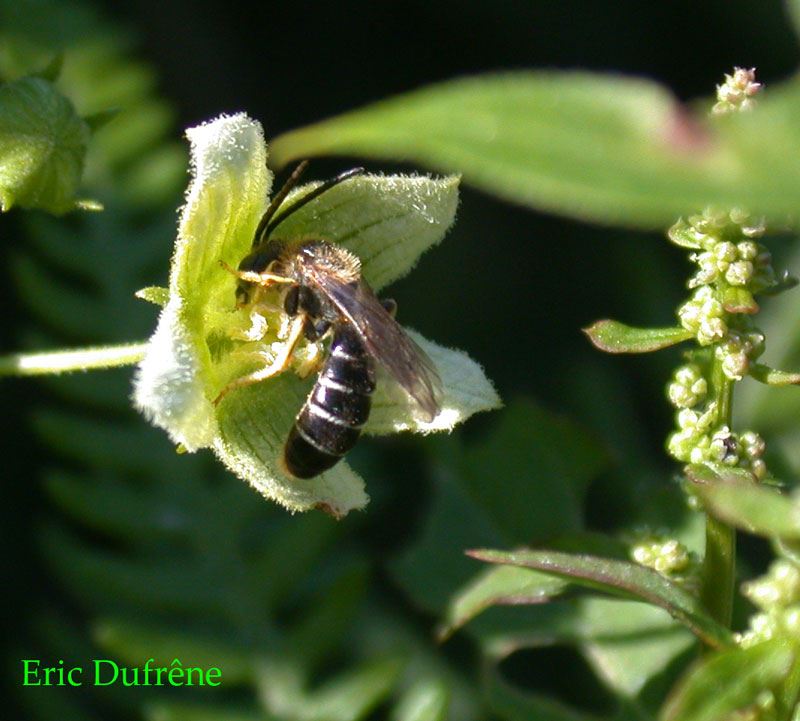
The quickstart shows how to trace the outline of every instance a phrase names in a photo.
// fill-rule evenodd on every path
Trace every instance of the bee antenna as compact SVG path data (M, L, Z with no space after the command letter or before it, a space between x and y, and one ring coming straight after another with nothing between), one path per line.
M292 214L313 200L337 185L350 178L363 174L366 170L362 167L357 167L346 171L322 183L276 216L274 210L270 213L277 200L279 205L293 186L287 187L297 173L297 169L292 175L280 192L273 200L259 225L256 235L256 244L263 238L268 238L276 228ZM297 182L296 178L292 186ZM303 162L307 164L308 160Z
M269 233L265 233L265 229L288 194L298 183L303 173L309 164L309 160L302 160L295 168L278 193L274 196L259 223L254 235L253 247L257 246L261 241L263 237L268 237Z

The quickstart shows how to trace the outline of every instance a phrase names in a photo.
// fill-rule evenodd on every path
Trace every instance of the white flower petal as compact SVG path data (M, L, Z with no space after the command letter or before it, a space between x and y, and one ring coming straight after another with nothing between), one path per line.
M176 297L169 302L160 315L156 331L150 340L145 357L138 367L134 384L134 402L152 423L166 430L173 441L182 444L190 452L211 444L216 433L216 423L212 405L207 399L196 349L179 317L180 300Z
M370 418L364 430L368 433L377 435L409 430L424 433L439 431L449 431L475 413L499 408L502 403L497 393L479 365L462 351L445 348L427 340L414 331L406 331L428 355L436 366L442 380L443 394L440 411L432 421L426 423L415 416L414 407L401 387L384 373L380 374L378 385L374 394Z
M291 426L309 391L309 381L303 382L291 375L284 375L269 381L238 391L220 405L218 415L220 432L214 444L215 451L228 468L255 488L264 496L280 503L292 511L303 511L315 508L320 508L337 517L341 517L351 510L363 508L368 500L362 479L343 462L338 463L333 469L311 479L298 479L286 476L278 467L278 461Z
M169 302L161 314L156 332L151 339L146 355L139 367L134 384L134 402L152 422L166 430L171 438L191 451L210 445L216 433L217 424L209 397L213 391L213 371L207 344L214 307L232 307L231 279L219 265L221 254L229 253L238 260L249 248L254 230L264 209L272 176L266 168L266 152L261 125L242 114L225 116L186 131L190 139L193 177L181 215L178 236L171 264Z

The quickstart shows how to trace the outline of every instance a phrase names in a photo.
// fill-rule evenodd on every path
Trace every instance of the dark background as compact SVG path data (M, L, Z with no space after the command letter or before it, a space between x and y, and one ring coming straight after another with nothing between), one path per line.
M681 99L707 98L733 65L758 67L759 80L771 86L792 73L797 62L797 45L779 0L696 0L692 2L541 0L354 2L145 1L103 2L105 14L125 24L137 39L139 55L152 63L160 74L160 90L177 108L176 130L227 112L245 110L264 124L267 137L422 85L462 75L525 68L576 68L646 76L666 85ZM661 229L639 232L592 226L512 206L471 189L466 178L457 222L442 245L425 256L415 273L389 290L399 303L401 321L442 344L462 348L483 365L506 402L525 394L572 418L609 443L620 457L645 453L667 478L672 467L661 450L672 415L663 398L663 386L678 356L672 352L630 358L605 356L593 349L578 330L601 317L615 317L635 325L669 325L685 292L683 286L688 270L683 251L668 244ZM29 610L44 596L59 597L62 592L37 559L35 528L47 505L36 479L49 463L48 451L26 428L27 412L41 401L42 391L36 381L3 382L8 407L17 412L5 434L6 493L4 522L10 609L6 625L13 635L25 628ZM387 488L369 480L370 493L379 501L367 511L382 520L364 524L381 548L400 544L414 524L398 514L380 516L380 509L409 502L416 488ZM22 308L5 316L3 335L6 349L17 348L30 322ZM599 489L591 520L599 529L613 524L617 513ZM340 159L315 161L309 174L324 178L356 162ZM403 439L374 443L387 458L402 457ZM147 284L164 284L172 238L165 238L163 270L154 272ZM635 430L623 437L610 419L617 416L621 406ZM476 418L462 431L467 438L480 435L492 419ZM14 308L14 282L5 283L4 307ZM407 166L367 163L372 171L411 170ZM131 340L148 332L131 323ZM114 318L118 331L125 331L126 319ZM6 224L6 235L14 232L13 220Z

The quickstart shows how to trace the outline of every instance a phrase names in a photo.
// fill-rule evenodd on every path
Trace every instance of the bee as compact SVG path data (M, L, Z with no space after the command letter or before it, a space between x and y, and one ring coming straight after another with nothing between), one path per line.
M328 347L315 383L295 419L278 463L287 474L299 478L311 478L334 466L356 443L371 410L371 397L376 385L377 364L405 390L416 416L430 422L440 410L441 380L432 361L395 320L395 301L378 299L361 274L360 260L348 250L324 239L282 240L272 234L286 218L334 186L363 172L362 168L353 169L328 180L283 210L277 212L308 163L301 163L268 207L256 230L252 250L239 264L238 269L224 266L239 279L236 291L237 307L260 303L265 289L279 288L280 308L290 323L283 348L269 365L229 383L213 402L218 403L227 392L265 380L287 369L299 342L305 338L309 343L328 342Z

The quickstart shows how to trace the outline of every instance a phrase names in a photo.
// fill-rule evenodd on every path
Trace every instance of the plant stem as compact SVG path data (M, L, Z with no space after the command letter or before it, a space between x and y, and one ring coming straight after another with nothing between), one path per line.
M32 353L23 353L0 356L0 376L19 376L50 375L70 372L103 369L135 364L144 357L147 341L113 346L103 346Z
M720 623L729 628L731 624L735 582L736 544L735 529L706 513L706 543L702 577L701 598L710 614ZM712 381L717 401L717 427L731 427L732 419L733 383L723 372L721 361L713 359Z

